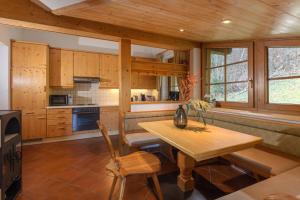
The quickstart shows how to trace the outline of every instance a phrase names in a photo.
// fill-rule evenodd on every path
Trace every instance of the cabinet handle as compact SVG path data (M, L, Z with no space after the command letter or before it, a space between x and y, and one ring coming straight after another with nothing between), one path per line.
M37 117L37 119L46 119L46 117Z
M24 113L27 114L34 114L34 112L27 112L29 113Z
M65 119L64 115L63 117L58 117L56 118Z
M65 130L65 128L64 127L60 127L57 129Z
M61 123L57 123L60 125L65 125L65 122L59 122Z

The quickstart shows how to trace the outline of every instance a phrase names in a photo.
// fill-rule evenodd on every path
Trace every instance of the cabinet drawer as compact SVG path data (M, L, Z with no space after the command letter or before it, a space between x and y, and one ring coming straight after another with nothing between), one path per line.
M66 108L68 109L47 109L47 114L53 115L62 114L72 114L72 109L70 108Z
M58 119L49 119L48 117L47 121L47 125L55 126L59 126L72 125L72 120L71 118L67 118L63 119L64 118Z
M50 120L56 120L60 121L65 120L72 120L72 114L67 114L61 113L63 114L47 114L47 119Z
M72 135L72 126L70 125L64 125L60 126L54 125L47 125L47 137L51 137L64 136Z

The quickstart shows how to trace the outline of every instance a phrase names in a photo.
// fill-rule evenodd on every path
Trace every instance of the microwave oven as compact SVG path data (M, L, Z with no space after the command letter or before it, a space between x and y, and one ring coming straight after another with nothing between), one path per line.
M69 101L68 100L68 95L50 95L49 98L49 102L50 106L61 106L68 105Z

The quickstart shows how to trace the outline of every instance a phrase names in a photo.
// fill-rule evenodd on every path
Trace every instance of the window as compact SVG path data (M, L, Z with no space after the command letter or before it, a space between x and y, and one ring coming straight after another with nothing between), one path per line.
M268 102L275 104L300 104L300 47L272 47L268 49L268 81Z
M248 48L240 47L234 48L207 48L207 59L205 72L206 74L206 93L209 93L213 99L215 99L220 102L243 103L249 103L249 61Z

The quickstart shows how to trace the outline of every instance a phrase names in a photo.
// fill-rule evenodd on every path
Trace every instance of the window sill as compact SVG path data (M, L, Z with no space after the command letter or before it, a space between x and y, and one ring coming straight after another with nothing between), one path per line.
M228 115L245 118L258 120L274 122L287 125L291 125L300 126L300 116L293 115L264 113L260 113L251 111L241 110L232 109L222 108L214 108L210 110L209 109L208 114L213 114L213 115L217 114Z

